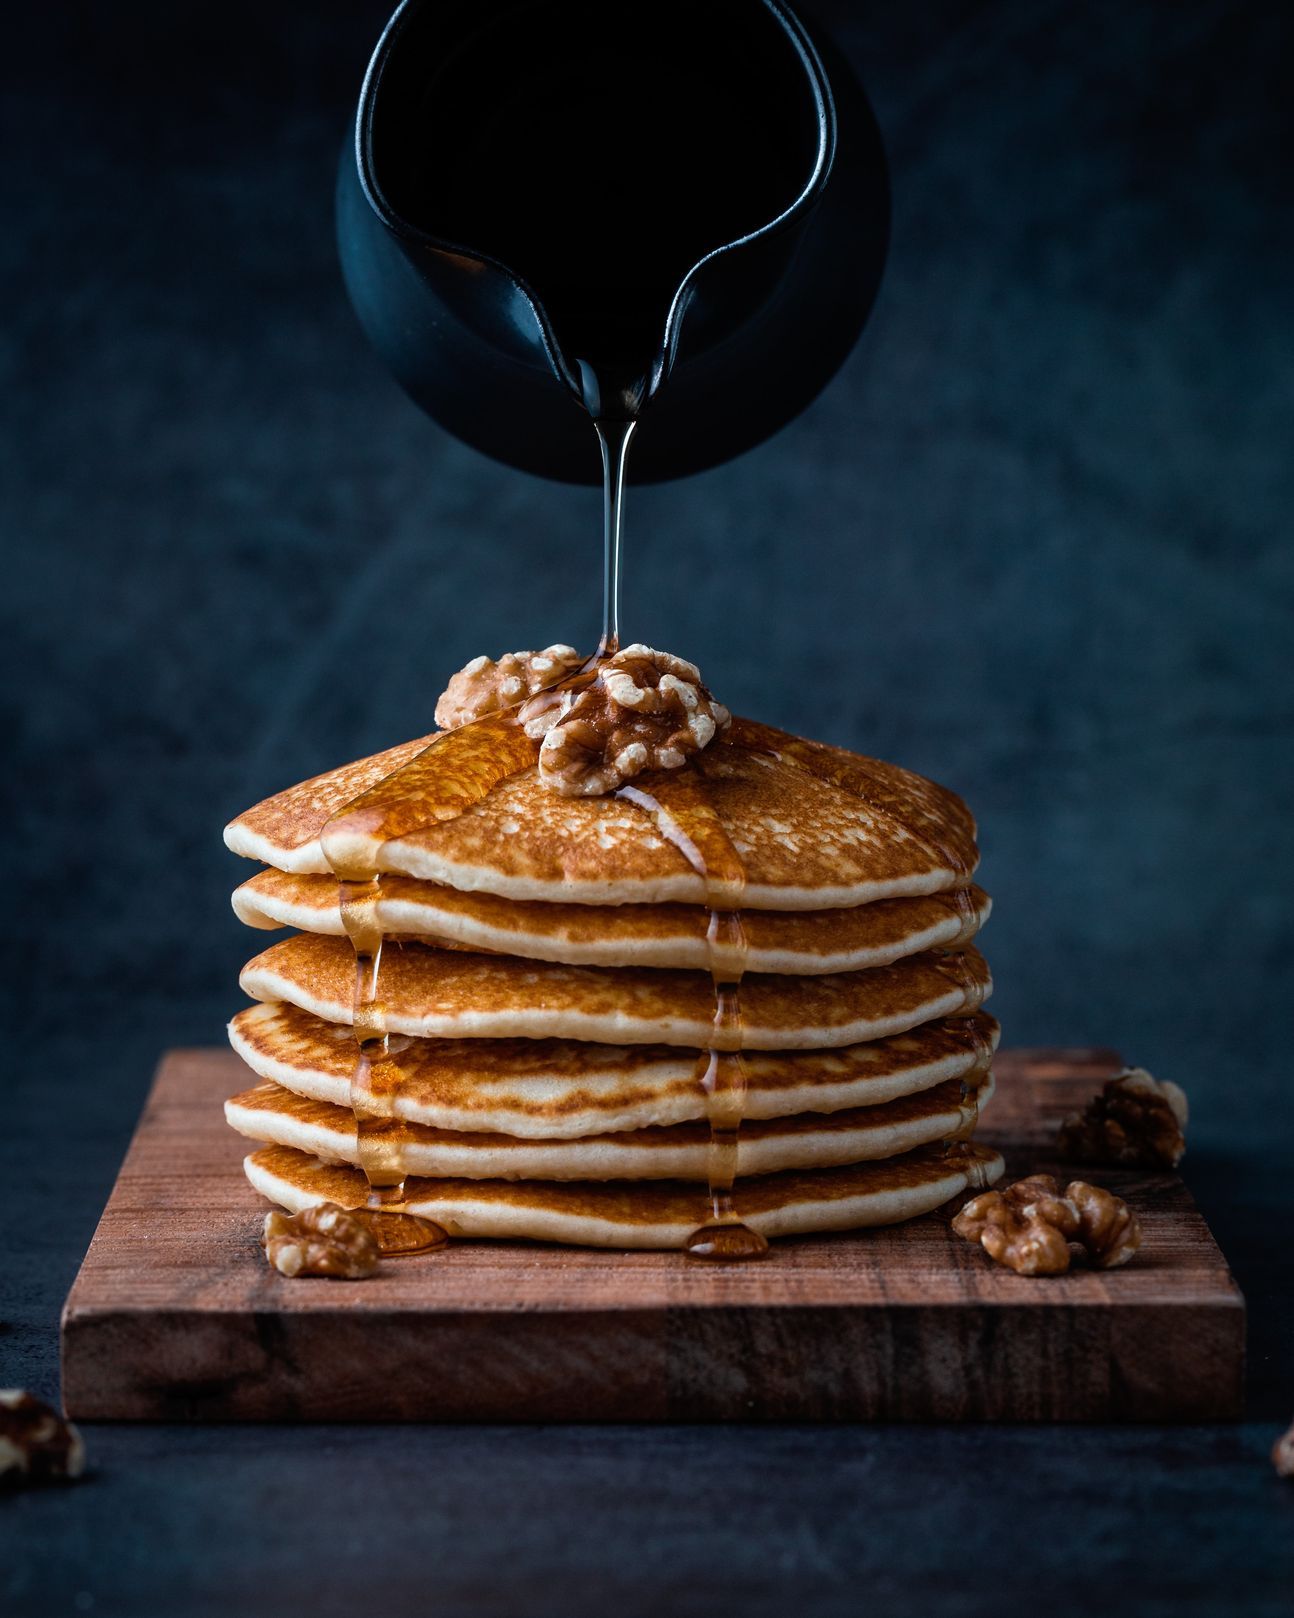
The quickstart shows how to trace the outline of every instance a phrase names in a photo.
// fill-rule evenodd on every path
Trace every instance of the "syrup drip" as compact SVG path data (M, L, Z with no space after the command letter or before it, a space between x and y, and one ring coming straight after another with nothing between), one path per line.
M978 1122L979 1112L978 1087L969 1085L963 1079L958 1112L958 1122L945 1139L947 1145L969 1141L973 1135Z
M384 1254L398 1256L428 1251L445 1244L448 1235L438 1224L402 1210L407 1172L404 1153L409 1132L397 1113L404 1075L399 1058L403 1045L390 1040L381 993L382 932L378 918L384 852L391 843L417 830L456 818L481 800L502 781L533 763L536 747L509 715L492 715L437 737L427 748L331 818L322 832L324 854L338 879L342 921L356 955L352 1015L357 1057L350 1084L350 1105L355 1119L358 1161L369 1185L366 1216Z
M996 1155L987 1149L965 1141L953 1141L946 1145L944 1154L949 1163L965 1175L967 1191L985 1189L990 1183L988 1168L994 1161Z
M963 1098L982 1087L988 1078L995 1049L992 1033L988 1025L972 1017L950 1018L944 1024L945 1032L955 1037L972 1056L972 1063L960 1079Z
M404 1150L408 1132L396 1110L404 1075L397 1057L408 1041L391 1041L379 989L383 938L376 918L381 897L380 878L364 883L339 881L342 920L355 952L356 976L353 1006L353 1031L358 1054L350 1085L350 1105L355 1119L358 1163L369 1183L368 1206L360 1211L384 1256L395 1257L428 1251L446 1244L447 1234L437 1223L398 1209L405 1190Z
M353 1031L358 1053L350 1087L350 1104L356 1120L358 1162L369 1183L369 1206L378 1207L401 1200L404 1193L403 1128L395 1110L403 1075L390 1046L384 1006L379 993L383 940L376 916L382 890L377 876L366 882L339 880L340 905L343 923L355 953L356 972L353 1002Z
M971 1065L960 1075L959 1122L944 1140L945 1150L950 1151L959 1144L970 1141L978 1124L980 1105L979 1093L989 1079L995 1047L991 1025L964 1012L949 1014L943 1025L943 1031L954 1038L972 1057Z
M963 1004L946 1015L954 1018L970 1016L982 1006L988 985L978 963L964 954L952 953L941 954L936 951L930 965L962 991Z
M936 895L960 922L962 927L957 935L940 946L945 951L953 952L965 946L975 935L978 930L980 917L978 905L969 886L964 886Z
M739 988L746 968L748 946L739 906L746 882L744 864L710 804L698 766L654 780L651 792L633 785L621 788L617 796L650 814L661 834L676 847L705 883L708 963L715 993L715 1010L709 1045L700 1053L695 1077L705 1099L709 1136L707 1164L707 1215L684 1246L689 1258L730 1263L760 1258L770 1250L766 1239L741 1221L734 1200L740 1129L745 1114L749 1077L741 1049L744 1036Z

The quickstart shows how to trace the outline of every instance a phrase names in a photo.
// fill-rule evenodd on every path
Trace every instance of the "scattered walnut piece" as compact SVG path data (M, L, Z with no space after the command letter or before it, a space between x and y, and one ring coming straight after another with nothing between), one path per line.
M1294 1422L1289 1429L1276 1440L1271 1453L1272 1463L1278 1475L1284 1478L1294 1478Z
M581 667L584 660L571 646L556 644L538 652L522 651L506 654L497 661L481 656L474 659L452 677L436 705L435 721L442 730L455 729L486 714L516 705L563 680Z
M1057 1144L1061 1155L1073 1161L1117 1164L1165 1169L1176 1167L1186 1150L1185 1130L1190 1112L1184 1092L1174 1083L1157 1081L1143 1069L1132 1068L1107 1081L1082 1113L1070 1116L1060 1127Z
M951 1222L953 1230L970 1242L978 1242L993 1260L1023 1275L1048 1275L1064 1273L1070 1267L1069 1238L1078 1235L1079 1215L1073 1204L1060 1197L1055 1180L1047 1176L1033 1176L1001 1191L989 1190L972 1199Z
M1079 1216L1078 1244L1097 1269L1118 1268L1130 1260L1140 1246L1140 1229L1138 1221L1125 1201L1107 1190L1082 1181L1072 1181L1065 1188L1065 1198L1077 1208Z
M567 797L609 794L645 771L677 769L730 725L731 715L702 685L698 668L683 660L636 643L617 652L604 664L593 684L564 702L541 731L527 731L544 734L539 757L539 776L552 790Z
M376 1238L362 1219L333 1203L327 1202L304 1209L293 1216L277 1210L266 1215L262 1243L271 1266L289 1278L303 1275L355 1279L372 1275L377 1270L381 1253Z
M23 1390L4 1389L0 1391L0 1487L71 1480L82 1476L85 1461L84 1446L78 1430L50 1406Z
M1035 1174L1002 1190L989 1190L969 1201L951 1223L956 1234L980 1244L993 1260L1025 1276L1065 1274L1076 1257L1088 1259L1096 1268L1109 1269L1127 1262L1139 1246L1140 1232L1135 1216L1122 1200L1105 1190L1080 1181L1071 1182L1062 1193L1054 1177Z

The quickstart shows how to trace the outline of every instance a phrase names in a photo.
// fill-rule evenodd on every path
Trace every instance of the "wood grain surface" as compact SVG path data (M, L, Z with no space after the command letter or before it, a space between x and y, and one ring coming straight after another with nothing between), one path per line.
M72 1417L137 1420L827 1420L1165 1421L1237 1418L1242 1404L1245 1303L1179 1174L1086 1170L1083 1175L1126 1196L1143 1222L1143 1250L1126 1269L1045 1279L1017 1278L950 1233L949 1209L894 1228L781 1242L765 1263L714 1269L672 1253L608 1253L533 1244L454 1243L444 1252L391 1262L365 1283L285 1279L269 1269L257 1243L264 1207L240 1172L245 1144L225 1126L220 1103L246 1081L245 1068L226 1050L179 1050L167 1054L107 1207L63 1311L64 1402ZM1006 1051L997 1059L998 1092L980 1137L1006 1151L1009 1177L1049 1168L1054 1125L1120 1064L1111 1051Z

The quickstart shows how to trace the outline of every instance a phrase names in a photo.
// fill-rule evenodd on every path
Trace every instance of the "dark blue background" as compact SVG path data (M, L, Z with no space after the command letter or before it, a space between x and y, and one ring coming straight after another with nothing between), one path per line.
M695 657L720 697L741 711L926 770L964 793L981 820L999 1014L1011 1043L1109 1043L1188 1089L1195 1113L1188 1167L1254 1304L1253 1412L1265 1423L1294 1412L1287 1290L1291 903L1294 305L1289 8L1258 3L834 3L816 7L857 64L875 103L895 174L893 257L870 330L832 388L781 437L723 470L631 495L625 620L630 635ZM490 465L423 421L367 351L341 292L330 231L334 161L383 4L216 6L50 4L6 22L3 152L0 527L4 540L8 1057L0 1226L0 1379L55 1392L54 1320L163 1046L218 1041L251 940L232 921L227 892L246 873L219 842L224 820L265 794L341 760L426 730L445 675L475 653L596 635L599 499ZM1262 1468L1263 1426L1238 1434L1055 1437L680 1435L564 1440L459 1438L438 1465L504 1468L502 1515L521 1539L561 1473L592 1499L676 1468L683 1488L722 1494L729 1455L746 1511L761 1468L781 1472L787 1508L729 1554L741 1600L807 1587L847 1608L854 1573L867 1576L874 1611L923 1576L926 1612L978 1611L981 1595L1053 1593L1055 1578L1160 1612L1149 1543L1177 1569L1173 1612L1280 1610L1275 1537L1294 1538L1291 1500ZM22 1501L22 1557L8 1559L20 1610L69 1610L74 1590L99 1591L97 1611L144 1611L150 1576L195 1610L237 1584L241 1545L268 1546L223 1496L187 1496L186 1454L258 1500L280 1482L303 1513L319 1453L382 1480L362 1441L163 1434L99 1435L102 1488ZM972 1514L977 1471L998 1491L1048 1472L1067 1454L1058 1504L1034 1499L1005 1545L971 1534L994 1589L966 1588L933 1516L915 1558L852 1539L829 1479L884 1514L918 1478ZM646 1532L701 1605L718 1589L678 1505L606 1527L608 1552ZM1191 1465L1196 1487L1141 1540L1101 1494L1107 1476L1154 1495ZM100 1536L121 1509L161 1515L160 1562L112 1561ZM572 1600L629 1599L593 1534L573 1547ZM482 1548L450 1605L508 1610L506 1571ZM171 1583L202 1522L217 1523L214 1585ZM1078 1520L1093 1561L1063 1562Z

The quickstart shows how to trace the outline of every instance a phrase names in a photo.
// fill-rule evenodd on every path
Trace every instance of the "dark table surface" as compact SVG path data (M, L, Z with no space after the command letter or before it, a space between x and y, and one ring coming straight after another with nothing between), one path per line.
M1294 1610L1294 1495L1265 1457L1294 1410L1288 1013L1294 988L1290 507L1294 504L1294 214L1287 202L1294 13L1256 0L1185 0L1180 4L824 0L818 8L870 85L894 169L895 247L872 327L825 397L769 446L697 480L631 493L627 612L635 635L697 657L720 696L742 711L923 768L960 789L979 814L995 917L986 941L1009 1042L1113 1045L1188 1088L1194 1111L1186 1175L1246 1291L1252 1316L1248 1420L1210 1428L92 1429L84 1484L0 1500L0 1613L33 1614L705 1612L1287 1614ZM384 0L186 7L65 0L6 18L0 106L0 523L6 869L4 1113L0 1139L0 1382L57 1396L57 1318L163 1047L218 1041L249 944L227 909L238 866L218 842L222 822L270 790L425 729L442 677L478 651L590 638L596 610L597 496L496 469L427 426L367 353L339 288L329 220L335 156Z

